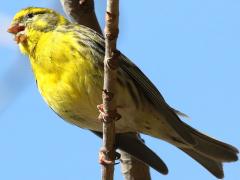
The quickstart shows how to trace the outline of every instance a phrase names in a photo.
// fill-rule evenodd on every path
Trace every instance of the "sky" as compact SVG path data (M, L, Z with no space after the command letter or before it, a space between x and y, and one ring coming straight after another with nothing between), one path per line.
M129 57L152 81L160 91L170 105L188 114L191 119L182 119L192 126L211 136L240 148L240 123L239 119L240 95L240 85L239 81L240 73L240 20L240 0L204 0L198 1L184 0L180 1L175 0L130 1L123 0L120 3L120 34L118 44L119 50ZM27 0L23 1L11 0L1 3L0 10L0 60L1 64L0 69L0 179L9 180L43 180L77 180L82 179L86 180L99 179L101 173L98 161L98 152L101 146L101 141L87 130L83 130L67 123L54 114L43 101L38 92L28 59L19 53L18 47L6 31L11 19L17 11L28 6L48 7L61 9L59 1L37 0L39 1ZM147 136L143 136L148 146L156 152L167 164L170 172L166 177L151 169L152 180L161 179L169 180L180 179L188 180L195 179L214 180L215 178L197 163L176 148L160 140ZM225 174L225 180L235 180L240 177L240 162L224 164ZM105 1L96 1L96 11L102 26L104 25L104 17ZM115 180L122 180L120 167L116 165Z

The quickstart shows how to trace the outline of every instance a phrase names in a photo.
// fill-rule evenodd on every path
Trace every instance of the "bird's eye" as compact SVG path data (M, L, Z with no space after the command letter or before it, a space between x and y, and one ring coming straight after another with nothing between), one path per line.
M35 15L32 13L30 13L26 15L27 18L31 18Z

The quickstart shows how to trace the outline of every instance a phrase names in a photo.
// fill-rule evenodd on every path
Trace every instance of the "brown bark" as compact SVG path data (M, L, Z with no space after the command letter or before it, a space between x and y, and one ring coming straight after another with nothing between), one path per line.
M116 103L116 87L115 85L119 58L118 57L119 53L116 51L116 47L118 34L119 10L119 0L107 0L107 4L105 22L106 23L104 32L105 36L105 47L104 70L103 103L103 111L101 114L103 121L103 160L107 160L102 164L102 180L113 180L114 176L115 151L115 146L114 148L115 140L115 121L121 117L117 112ZM109 161L111 163L105 163Z

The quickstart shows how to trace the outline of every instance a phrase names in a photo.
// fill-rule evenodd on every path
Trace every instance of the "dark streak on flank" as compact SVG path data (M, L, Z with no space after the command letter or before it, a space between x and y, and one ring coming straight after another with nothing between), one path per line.
M125 85L121 78L118 76L117 79L116 79L118 84L122 87L126 86Z
M126 83L126 85L134 102L136 106L136 108L139 108L140 104L137 96L134 91L134 88L129 80L127 80Z
M77 51L77 49L72 45L70 45L70 48L69 48L71 52L72 53Z
M146 100L145 97L145 93L144 93L139 85L140 84L138 84L134 81L133 81L135 85L137 92L138 92L141 103L144 104ZM143 105L142 107L144 107Z

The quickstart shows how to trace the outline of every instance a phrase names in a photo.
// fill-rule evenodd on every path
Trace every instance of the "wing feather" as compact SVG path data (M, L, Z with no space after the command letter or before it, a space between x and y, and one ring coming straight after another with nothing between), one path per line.
M191 145L195 145L196 143L194 139L188 131L184 128L178 128L182 126L181 121L174 110L168 105L161 94L158 90L153 84L144 74L140 69L125 56L121 54L120 68L130 77L136 88L140 91L144 93L145 97L155 108L166 120L168 124L172 127L185 143L187 143ZM72 28L75 28L75 32L78 33L75 37L79 39L79 41L83 42L89 46L90 48L94 49L95 56L99 56L93 59L96 61L94 62L103 65L103 61L105 50L104 38L96 32L87 27L83 26L78 26L76 25ZM70 28L63 28L66 29L72 29Z

